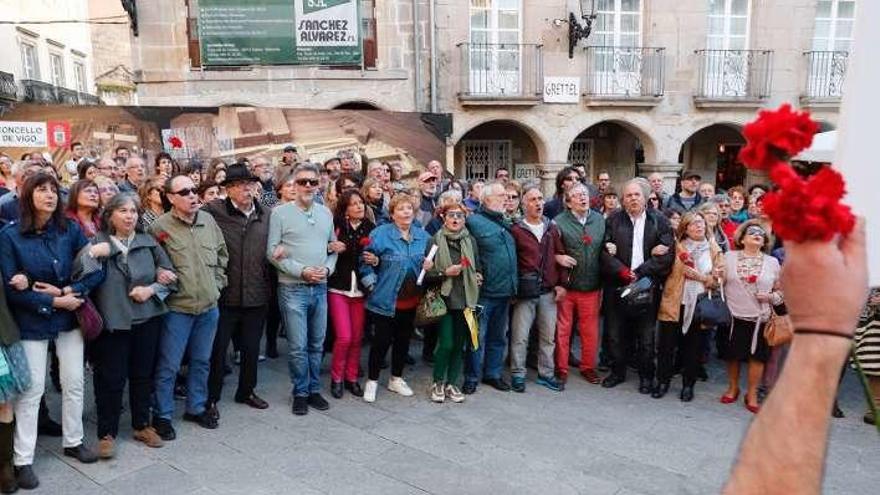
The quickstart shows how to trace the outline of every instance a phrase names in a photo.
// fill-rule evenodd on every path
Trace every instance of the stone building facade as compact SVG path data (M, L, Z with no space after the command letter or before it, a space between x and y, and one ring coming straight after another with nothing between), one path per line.
M721 186L763 179L748 175L734 157L743 142L740 130L758 109L788 102L810 109L827 130L835 127L856 5L852 0L600 0L384 0L362 0L361 9L371 48L363 67L339 68L261 66L219 71L200 68L197 59L197 0L155 0L137 3L139 35L131 40L139 102L143 105L263 105L314 108L378 108L383 110L452 113L453 131L447 142L446 166L460 177L490 177L499 166L509 167L519 177L541 177L549 187L556 172L567 163L584 162L593 174L607 169L617 183L635 174L664 173L671 189L682 170L694 170ZM591 35L569 54L570 12L583 25L581 3L587 14L595 13ZM546 88L571 88L573 82L579 87L566 103L547 102ZM563 78L564 86L546 84L549 78Z
M97 94L106 105L133 105L137 103L136 94L136 87L133 80L131 57L131 40L129 35L130 29L126 24L103 24L91 26L94 77ZM125 20L126 14L119 0L88 0L89 17L95 19L104 19Z

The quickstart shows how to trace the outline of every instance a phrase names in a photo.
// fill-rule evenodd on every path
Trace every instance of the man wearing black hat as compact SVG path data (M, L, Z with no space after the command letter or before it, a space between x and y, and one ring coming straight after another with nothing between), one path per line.
M257 368L261 337L269 300L272 294L268 262L265 256L271 210L260 204L256 197L258 177L252 174L242 162L228 167L226 178L221 185L226 188L227 198L214 200L202 208L213 216L223 235L229 252L227 271L228 284L221 294L218 329L213 345L208 390L208 411L219 419L219 412L216 406L220 399L223 383L226 354L233 334L237 334L241 352L240 375L234 401L259 409L266 409L269 404L253 392L257 382Z
M691 172L686 172L681 181L681 191L670 196L666 202L665 207L671 209L675 210L682 214L695 208L704 200L698 193L698 189L701 181L701 175Z

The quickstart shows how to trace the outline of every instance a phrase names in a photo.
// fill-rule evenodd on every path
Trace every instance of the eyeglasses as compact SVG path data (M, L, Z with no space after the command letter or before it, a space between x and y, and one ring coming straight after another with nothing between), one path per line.
M761 227L755 226L750 226L746 231L746 235L756 236L760 237L764 237L766 236L766 232Z
M450 211L445 214L446 217L449 218L457 219L461 219L465 218L465 213L460 211Z
M188 196L192 194L197 194L197 192L196 188L185 188L175 192L172 191L170 194L178 195L179 196L183 197Z
M307 186L316 187L320 184L318 179L296 179L296 184L300 186Z

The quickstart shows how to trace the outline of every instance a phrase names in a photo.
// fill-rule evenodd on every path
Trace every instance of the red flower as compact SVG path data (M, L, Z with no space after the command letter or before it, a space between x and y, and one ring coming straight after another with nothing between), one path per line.
M751 275L746 278L746 282L749 284L755 284L757 281L757 276L755 275Z
M461 264L462 268L467 268L471 266L472 264L470 259L466 256L462 256L460 262L460 266Z
M168 233L164 231L160 231L156 233L155 237L157 241L161 244L164 244L168 239L170 237Z
M739 160L746 164L749 168L760 170L770 170L774 165L795 155L812 144L813 136L818 130L818 126L810 117L809 113L793 111L789 104L784 104L774 111L766 110L759 112L758 118L743 128L743 134L747 141L747 145L740 151Z
M593 241L592 237L587 234L584 234L582 238L582 240L585 246L587 246L591 245Z
M368 237L363 237L359 239L359 245L363 248L364 248L368 247L371 243L371 239Z
M628 267L624 266L619 270L618 274L621 279L628 283L635 281L635 277L632 271Z
M678 257L682 263L686 266L691 268L695 267L695 264L691 257L689 253L685 251L684 251L680 253L679 253Z
M171 136L169 139L169 143L172 147L173 148L178 149L183 147L183 143L181 139L179 137L175 136Z

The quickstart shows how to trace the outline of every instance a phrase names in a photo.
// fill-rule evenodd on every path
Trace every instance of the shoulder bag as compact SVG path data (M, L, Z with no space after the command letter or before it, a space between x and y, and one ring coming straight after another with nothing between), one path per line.
M424 293L416 309L414 325L419 327L430 325L437 322L447 314L447 307L440 292L439 288L431 288Z

